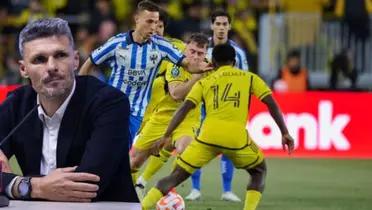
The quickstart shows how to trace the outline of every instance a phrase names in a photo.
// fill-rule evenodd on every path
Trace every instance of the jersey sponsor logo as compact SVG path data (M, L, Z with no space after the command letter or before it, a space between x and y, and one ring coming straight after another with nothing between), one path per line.
M131 69L127 71L127 75L129 76L138 77L142 77L146 76L146 71L141 69Z
M129 65L130 59L127 59L130 57L129 53L130 53L128 48L124 48L120 47L116 50L117 59L118 63L122 66L124 66Z
M174 66L171 71L171 74L173 78L176 78L180 75L180 71L178 66Z
M126 75L125 78L132 78L130 79L124 79L124 84L126 84L130 86L143 87L145 87L148 81L146 70L140 69L130 69L126 71L125 72Z
M148 81L143 81L135 80L131 81L133 80L124 79L123 83L132 87L142 87L146 86L147 82Z

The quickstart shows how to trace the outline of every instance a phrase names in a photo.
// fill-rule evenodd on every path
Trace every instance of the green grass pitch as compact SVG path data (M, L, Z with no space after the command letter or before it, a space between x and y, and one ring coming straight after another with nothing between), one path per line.
M354 160L332 159L271 159L267 159L268 171L265 191L260 204L257 210L372 210L372 160ZM220 200L221 192L221 181L219 164L219 160L215 159L204 168L202 176L202 200L191 202L186 201L186 210L239 210L243 209L243 202L237 203L226 202ZM248 182L248 177L246 172L242 170L236 170L233 182L233 189L243 200L245 193L245 189ZM182 197L186 196L190 189L191 183L189 179L177 188ZM154 178L154 180L169 173L170 165L173 160L170 160L164 168ZM154 182L148 184L148 186L153 186ZM12 160L12 166L16 165Z
M288 159L267 159L268 171L266 183L266 188L259 206L258 210L372 210L372 160L354 160L332 159ZM186 210L242 210L244 203L233 203L220 200L221 192L221 180L219 164L219 160L214 160L205 167L202 176L202 200L191 202L186 201ZM233 189L242 200L245 195L245 189L249 179L246 172L242 170L236 170L233 182ZM191 182L188 180L177 188L178 193L185 197L190 190ZM156 179L169 172L169 166L167 166L153 179Z

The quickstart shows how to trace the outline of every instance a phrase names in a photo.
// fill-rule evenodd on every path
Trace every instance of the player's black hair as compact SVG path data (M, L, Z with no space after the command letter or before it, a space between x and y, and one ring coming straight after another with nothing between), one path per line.
M212 24L214 23L217 17L221 16L226 17L228 18L228 22L231 23L231 18L229 14L225 11L221 9L216 9L218 10L213 11L211 15L211 20Z
M294 50L289 51L287 55L287 60L291 58L299 58L300 59L301 54L299 50L296 49L292 49Z
M234 48L231 45L227 44L221 44L214 47L212 53L212 60L215 66L217 66L233 64L235 63L235 57L236 53Z
M168 15L165 10L161 9L159 11L159 21L162 21L164 25L164 29L167 25L168 23Z

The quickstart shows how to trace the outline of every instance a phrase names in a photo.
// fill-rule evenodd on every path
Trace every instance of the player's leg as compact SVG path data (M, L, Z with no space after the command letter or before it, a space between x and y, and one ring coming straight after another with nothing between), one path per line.
M182 154L183 152L186 148L191 142L193 139L193 137L191 136L183 136L179 138L178 137L174 144L175 146L175 147L177 154Z
M177 153L180 154L184 151L186 147L190 144L193 139L193 137L189 136L184 136L182 137L176 141L175 145ZM195 200L200 199L201 195L200 190L200 180L198 180L199 182L199 190L194 190L194 189L190 192L191 193L184 198L187 200ZM199 176L200 174L200 169L196 171L196 174L199 170ZM195 174L194 172L193 174Z
M172 136L173 141L171 145L168 146L168 148L164 148L160 151L158 156L151 156L143 174L138 179L137 183L143 185L144 187L147 183L155 173L161 169L162 167L167 161L171 155L171 153L175 148L177 153L177 154L181 154L190 143L192 141L194 134L192 124L183 122L173 133Z
M191 175L185 170L179 166L177 165L170 175L159 180L155 187L151 188L147 194L144 198L141 203L144 210L146 210L154 207L157 202L173 188L177 186L185 180Z
M144 163L149 158L150 154L149 150L154 143L162 136L165 130L165 126L161 124L152 123L151 121L148 121L139 134L137 139L134 144L130 153L130 162L132 177L134 184L135 184L137 193L140 199L143 197L144 193L145 186L137 183L138 178L139 170Z
M130 163L132 179L134 185L136 185L139 171L140 168L150 155L149 151L147 150L139 150L134 147L133 146L130 152Z
M192 186L192 188L190 192L185 198L187 200L191 200L191 201L200 199L201 195L200 188L201 190L201 176L202 172L201 169L197 169L191 176Z
M182 125L175 134L176 139L175 146L176 150L178 154L181 154L185 149L191 142L194 139L196 127L199 127L197 123L193 123L196 124L191 123L187 125ZM201 197L200 188L200 178L201 170L199 169L192 174L192 181L193 187L190 193L184 198L187 200L196 200L200 198ZM195 187L197 189L194 189L194 185Z
M266 165L264 161L264 157L262 152L256 145L252 140L249 145L242 149L238 150L224 150L224 154L231 159L235 167L244 169L251 175L251 179L247 187L244 210L255 210L259 202L264 188L266 172Z
M265 185L266 169L266 165L265 161L262 161L261 163L253 168L247 170L251 177L251 180L247 187L247 189L245 201L245 205L244 210L255 210L257 207L260 201Z
M196 141L192 141L191 143L181 155L177 158L176 163L177 164L175 168L170 175L160 180L155 187L152 188L145 197L142 202L143 209L149 209L153 207L156 203L159 200L173 188L185 180L197 169L201 167L206 164L215 157L216 157L219 151L210 146L202 144Z
M165 148L161 149L158 156L151 155L145 168L141 176L138 178L137 183L138 184L142 184L140 185L146 186L146 185L151 179L163 166L168 160L170 158L173 148L174 147L170 148Z
M232 162L227 156L223 155L222 155L220 163L220 170L222 178L223 189L223 193L221 197L222 200L230 201L235 202L239 202L241 201L239 197L237 195L232 192L232 182L234 171L234 166Z
M134 138L135 138L138 131L142 123L142 117L138 116L130 115L129 120L129 148L131 148L133 143Z

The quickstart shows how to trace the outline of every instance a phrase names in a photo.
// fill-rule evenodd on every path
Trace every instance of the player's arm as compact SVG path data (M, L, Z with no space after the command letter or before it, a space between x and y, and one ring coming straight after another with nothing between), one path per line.
M186 58L183 58L180 65L184 68L188 70L187 71L193 74L198 74L212 70L213 68L212 64L204 60L203 61L198 63L185 57Z
M183 100L187 95L195 83L201 78L202 78L202 74L192 74L192 75L191 79L185 82L173 82L168 84L169 92L172 98L176 100Z
M108 61L114 57L116 48L119 43L120 45L120 39L119 39L114 36L101 46L93 51L89 57L82 66L79 72L79 75L89 75L92 71L95 65L99 65L103 63Z
M91 73L94 66L94 65L89 57L84 63L80 69L79 74L80 75L89 75Z
M267 107L271 115L278 126L281 132L282 136L282 143L284 151L285 149L285 145L287 145L288 152L290 155L294 148L294 141L292 137L290 136L287 128L284 122L283 116L281 111L277 103L274 99L271 94L269 94L262 99L262 101Z

